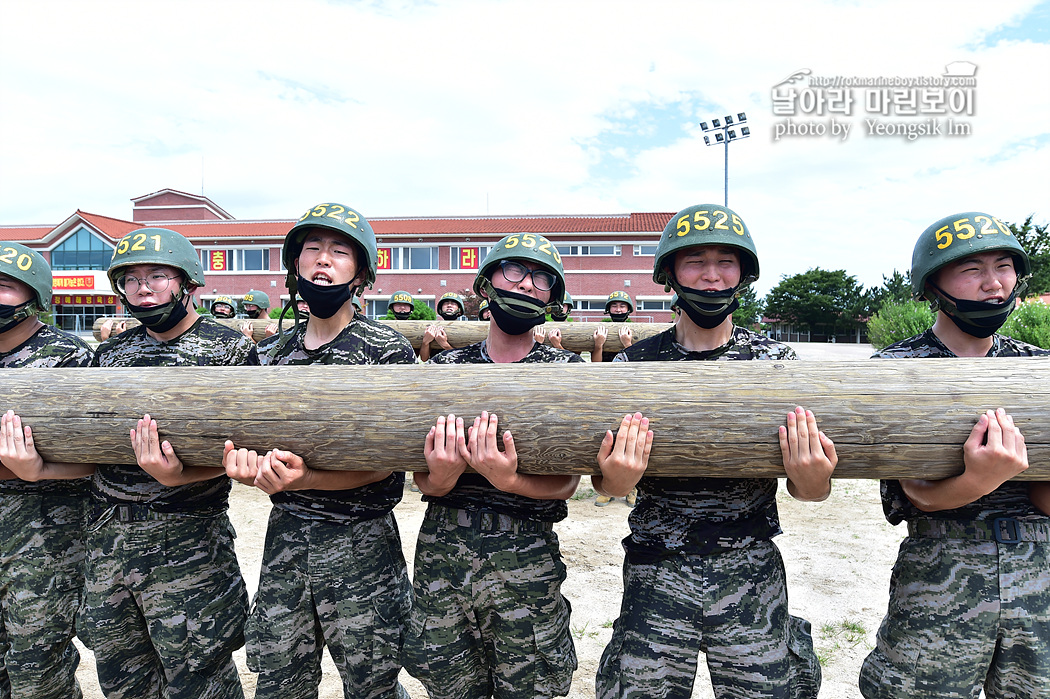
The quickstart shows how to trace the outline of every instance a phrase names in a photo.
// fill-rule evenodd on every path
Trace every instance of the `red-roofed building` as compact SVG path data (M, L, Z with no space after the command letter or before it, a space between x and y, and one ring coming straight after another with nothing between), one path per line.
M671 322L670 295L652 281L653 257L661 232L673 213L635 213L609 215L370 218L379 246L379 270L374 288L365 293L370 317L384 316L389 296L401 289L432 305L446 291L469 291L478 267L493 244L510 233L539 233L551 239L563 257L568 289L576 304L572 318L596 320L603 316L607 294L617 290L627 291L636 302L635 321ZM166 189L133 199L132 221L78 211L58 225L0 226L0 241L16 241L39 250L52 266L55 277L54 312L61 326L73 330L87 330L97 316L119 313L119 300L111 289L105 273L115 243L132 230L148 226L171 228L186 236L200 252L208 285L198 291L198 302L207 306L216 295L241 296L253 288L269 294L273 307L287 300L280 246L295 220L237 220L206 197Z

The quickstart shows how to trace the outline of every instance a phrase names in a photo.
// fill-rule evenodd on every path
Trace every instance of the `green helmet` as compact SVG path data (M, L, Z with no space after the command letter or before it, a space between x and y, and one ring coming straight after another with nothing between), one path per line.
M270 302L267 294L261 291L251 290L244 295L241 301L242 310L245 304L255 305L264 311L270 309Z
M23 318L32 315L38 310L47 312L51 308L52 292L52 274L50 266L40 253L19 243L5 242L0 245L0 273L8 276L27 285L31 290L36 298L25 308Z
M703 245L718 245L735 248L740 252L741 277L740 286L749 284L759 279L759 264L754 243L746 225L734 211L717 204L702 204L685 208L673 216L665 227L655 254L653 281L665 285L665 291L670 291L667 268L673 264L674 255L680 250Z
M575 309L574 300L566 289L563 296L562 305L568 305L570 309Z
M542 235L530 233L519 233L505 236L491 249L483 261L473 284L474 292L480 295L483 285L491 282L492 274L503 260L525 260L540 264L556 276L556 282L551 291L549 304L557 305L565 292L565 277L561 257L554 244Z
M916 242L913 252L910 276L915 300L924 298L926 282L941 267L972 254L996 250L1008 251L1013 255L1017 269L1019 294L1023 293L1022 285L1032 273L1032 267L1028 256L1009 228L998 219L982 212L965 212L942 218L925 229Z
M405 291L396 291L390 298L387 305L392 307L396 303L406 303L414 307L414 299L411 294Z
M200 257L190 241L180 234L172 230L160 228L141 228L125 236L117 242L107 273L113 288L119 296L124 297L117 284L117 279L125 268L137 265L156 264L168 266L181 270L185 276L184 287L191 289L205 285L203 268Z
M609 294L605 308L605 313L609 313L611 304L615 302L622 302L627 304L629 309L628 313L632 313L635 310L633 302L630 295L620 289Z
M217 305L224 304L229 307L231 316L235 312L237 305L233 298L227 295L215 297L209 308L213 315L215 315L215 308Z
M322 203L304 213L286 236L282 252L282 258L287 271L286 285L294 298L297 286L294 261L300 256L306 231L314 227L328 228L345 236L358 246L364 255L364 265L366 269L365 285L370 288L375 280L378 261L378 253L375 235L369 222L357 211L344 205L333 203Z
M489 309L489 304L488 300L482 299L479 305L478 310L478 317L480 321L481 315L487 310Z
M459 306L459 314L462 315L465 310L465 300L463 296L453 291L443 293L437 303L437 308L439 309L444 301L449 300L455 301Z

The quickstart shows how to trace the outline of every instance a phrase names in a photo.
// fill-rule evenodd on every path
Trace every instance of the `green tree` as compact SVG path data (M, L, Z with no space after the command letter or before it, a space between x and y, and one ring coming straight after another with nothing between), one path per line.
M742 327L749 328L759 321L763 312L763 303L757 296L756 292L752 286L748 286L746 290L739 295L739 307L733 314L733 321L735 325Z
M901 304L910 300L912 293L910 271L906 270L903 274L895 269L890 277L883 276L883 283L880 287L872 288L869 292L871 314L877 313L885 304Z
M1021 304L1011 315L999 331L1002 334L1027 343L1046 349L1050 349L1050 305L1034 301Z
M906 300L902 302L885 303L867 322L867 332L869 340L874 347L881 349L889 345L922 333L931 327L935 320L935 314L930 310L928 302Z
M1034 214L1030 214L1021 225L1005 222L1017 240L1028 254L1032 264L1033 274L1029 283L1028 296L1037 296L1050 291L1050 230L1050 224L1045 223L1041 226L1033 224Z
M796 326L814 331L827 330L830 334L858 327L867 313L869 299L863 288L854 277L841 270L830 271L817 268L813 268L804 273L791 276L784 275L779 284L765 297L765 315Z

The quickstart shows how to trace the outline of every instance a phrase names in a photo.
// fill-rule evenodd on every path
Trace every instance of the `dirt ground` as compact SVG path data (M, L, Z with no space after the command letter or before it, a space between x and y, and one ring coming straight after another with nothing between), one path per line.
M887 607L890 570L905 530L892 527L882 518L877 481L836 480L830 498L822 503L799 503L788 496L782 481L778 501L784 534L776 538L786 564L791 612L810 621L824 676L820 699L854 699L859 696L856 683L861 662L874 643L874 634ZM594 695L594 676L601 653L609 639L622 592L621 567L624 555L620 542L628 533L626 504L620 499L603 508L597 508L586 477L569 505L569 518L555 526L569 574L562 591L573 604L572 632L580 662L569 697L573 699L591 699ZM269 501L263 492L235 483L230 506L231 518L238 533L237 550L250 595L257 586ZM416 537L425 509L419 494L406 489L404 500L395 510L410 568L413 560ZM791 343L804 360L834 361L866 359L872 351L869 345ZM83 657L78 675L87 699L102 699L94 672L94 657L81 646ZM325 675L320 692L321 699L339 699L342 695L337 673L325 655ZM243 648L236 656L248 698L254 695L255 677L245 668ZM713 697L702 662L693 698ZM413 699L427 697L421 685L403 672L401 680Z

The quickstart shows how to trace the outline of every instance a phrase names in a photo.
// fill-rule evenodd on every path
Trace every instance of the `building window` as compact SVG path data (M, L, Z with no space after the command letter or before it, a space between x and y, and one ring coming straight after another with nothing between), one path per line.
M113 248L92 234L86 228L80 227L76 233L68 238L51 252L50 267L54 270L107 270L113 252Z
M205 272L269 271L269 248L235 248L233 249L205 249L201 251L201 257Z
M438 247L384 247L378 249L378 270L439 270Z
M655 256L658 246L659 245L654 244L633 245L633 253L635 257L648 256Z
M671 311L671 301L643 300L645 301L638 301L637 308L640 311Z
M575 302L575 309L582 312L591 311L596 311L600 313L604 313L606 302L605 300L581 300Z
M80 333L91 332L94 323L98 318L116 315L116 305L52 305L52 311L55 325L63 330L74 333Z
M491 250L491 246L477 246L473 247L450 247L450 270L478 270L485 258Z
M621 246L617 245L557 245L557 249L562 256L621 256Z

